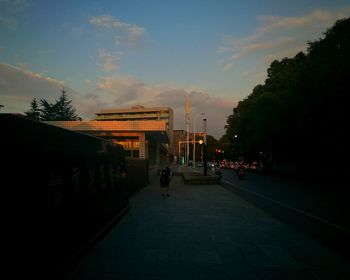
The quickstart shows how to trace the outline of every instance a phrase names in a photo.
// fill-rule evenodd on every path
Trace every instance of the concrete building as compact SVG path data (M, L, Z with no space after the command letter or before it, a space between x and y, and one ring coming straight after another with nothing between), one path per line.
M140 105L129 108L104 109L97 113L94 113L98 116L94 120L101 121L161 121L165 121L166 129L167 134L169 138L169 143L161 143L168 152L169 156L173 156L174 147L173 136L174 119L173 114L173 110L169 107L151 107L147 108Z
M102 110L96 114L97 116L95 120L87 121L47 121L46 123L68 129L88 134L107 139L124 146L125 154L127 157L148 159L151 166L171 161L173 154L173 112L171 108L165 107L147 108L140 106L127 109L114 109Z

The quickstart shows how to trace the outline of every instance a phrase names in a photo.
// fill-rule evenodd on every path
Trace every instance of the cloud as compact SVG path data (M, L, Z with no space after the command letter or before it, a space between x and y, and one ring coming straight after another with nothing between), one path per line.
M51 101L55 100L60 94L63 84L63 82L50 77L47 77L40 73L37 73L9 65L0 63L0 102L4 107L1 112L9 112L22 113L29 109L30 101L35 97L40 98L44 98Z
M3 27L9 29L15 29L19 26L18 25L17 15L24 10L29 6L29 4L27 0L0 0L0 10L1 14L0 19L0 27Z
M99 53L98 55L102 62L101 68L105 71L109 72L115 70L116 70L120 67L118 65L121 55L122 57L122 53L120 52L111 53L106 51L105 49L99 49Z
M101 15L99 16L95 16L90 18L89 23L99 28L100 30L111 31L114 33L114 40L116 47L123 43L128 46L135 48L139 48L144 46L145 40L146 29L143 27L137 25L124 22L120 20L109 15Z
M103 29L111 29L128 28L130 25L112 17L111 15L100 15L102 16L97 16L91 17L89 21L91 23L90 24L94 25Z
M16 19L12 18L2 17L0 17L0 27L4 27L8 29L16 29L18 27L18 23Z
M51 51L47 49L38 49L37 52L38 55L41 56L46 55L52 52L53 51Z
M289 17L267 16L262 16L258 18L263 22L263 26L259 29L259 33L261 34L273 32L273 31L282 29L305 28L312 27L316 25L320 25L324 28L332 24L337 18L341 17L346 16L343 12L339 13L340 12L332 12L320 10L316 10L311 13L305 16L301 17Z
M133 49L143 47L146 41L145 39L146 29L142 27L137 25L124 22L110 15L102 15L98 16L90 17L89 23L98 28L102 32L106 33L107 36L111 36L114 43L111 47L114 47L114 51L108 51L104 49L98 49L98 57L102 62L101 69L108 72L114 71L119 69L119 63L121 58L123 54L119 49L125 48L123 50L127 51L129 47Z
M189 91L182 88L178 88L159 85L148 85L137 80L130 76L125 77L105 77L101 79L97 86L97 95L91 95L91 103L98 101L99 105L107 105L107 106L96 108L95 113L102 108L127 108L136 105L143 105L147 107L153 107L162 106L171 107L174 111L174 115L175 129L185 129L185 97L188 96L190 100L192 116L205 112L208 123L208 133L218 138L224 134L224 128L227 116L231 114L233 108L236 104L234 100L213 97L204 91L195 90ZM191 120L191 127L193 127L193 120ZM198 123L196 128L200 127Z
M21 11L25 9L29 6L29 2L26 0L0 0L0 9L5 13L16 13Z
M260 21L260 26L254 33L244 37L234 38L227 36L223 39L223 43L218 49L218 53L224 55L225 59L222 64L224 70L229 69L237 65L240 60L251 58L257 59L265 63L270 63L275 59L280 59L284 57L294 57L298 51L306 51L307 47L307 42L318 39L326 29L331 27L336 20L342 18L349 16L350 12L350 5L340 9L332 11L316 10L306 15L299 17L262 16L257 19Z
M191 103L191 118L204 112L208 121L208 134L212 135L219 139L224 133L224 128L227 116L231 114L233 108L236 104L234 100L214 97L202 90L191 90L161 85L149 85L138 80L130 76L122 77L118 76L104 77L100 78L95 88L94 92L84 93L80 93L66 86L63 82L41 74L0 63L0 104L4 105L0 112L17 113L22 113L30 108L30 101L35 97L39 99L43 98L52 103L60 96L63 84L67 92L68 96L72 101L72 105L76 108L78 115L85 119L93 119L101 109L116 108L129 108L135 105L143 105L146 107L157 107L161 106L170 107L174 110L174 117L175 129L185 129L185 97L188 96ZM90 80L85 80L90 89L94 83ZM200 119L197 119L197 130L201 129ZM191 131L193 128L193 119L191 119Z

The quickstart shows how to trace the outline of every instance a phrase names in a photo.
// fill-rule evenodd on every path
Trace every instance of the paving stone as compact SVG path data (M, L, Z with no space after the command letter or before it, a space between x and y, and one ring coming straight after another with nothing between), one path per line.
M305 279L316 280L335 279L341 280L350 279L348 264L330 251L314 241L276 220L219 185L184 185L180 177L174 177L171 183L171 197L162 197L158 181L152 183L141 191L130 201L131 211L75 269L66 279L170 279L174 280L223 279L255 280L270 279Z

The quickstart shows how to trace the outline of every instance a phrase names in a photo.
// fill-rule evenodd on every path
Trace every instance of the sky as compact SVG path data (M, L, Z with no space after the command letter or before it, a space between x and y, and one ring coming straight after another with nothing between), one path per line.
M268 67L273 60L294 56L301 51L307 52L307 42L322 38L323 34L338 19L350 16L350 2L341 0L247 0L243 1L225 0L73 0L47 1L37 0L0 0L0 95L1 113L22 113L30 108L32 98L43 98L53 103L60 95L63 86L77 113L86 120L93 119L100 110L114 108L128 108L135 105L150 107L166 106L173 108L175 129L185 129L185 98L189 98L191 106L191 131L196 120L196 130L201 130L202 112L207 120L207 133L219 139L225 132L226 120L238 102L247 97L256 85L264 83Z

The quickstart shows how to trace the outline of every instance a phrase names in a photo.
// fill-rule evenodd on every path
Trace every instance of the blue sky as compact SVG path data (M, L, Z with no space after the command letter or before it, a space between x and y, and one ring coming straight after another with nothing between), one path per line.
M138 104L149 106L169 106L175 110L175 128L184 129L184 114L185 96L190 97L192 118L204 111L208 120L208 133L218 137L223 134L226 118L238 102L248 96L256 85L265 82L267 66L275 59L294 56L297 52L306 50L307 42L320 38L323 32L338 19L350 16L350 1L334 0L253 1L203 0L149 1L145 0L105 1L79 0L74 1L0 0L0 103L4 105L2 112L22 112L28 109L33 97L44 98L52 101L60 95L60 90L64 84L78 112L85 119L93 119L94 113L104 108L127 107Z

